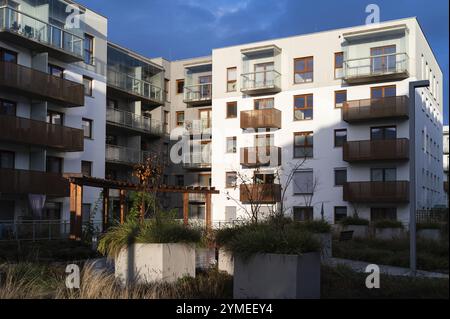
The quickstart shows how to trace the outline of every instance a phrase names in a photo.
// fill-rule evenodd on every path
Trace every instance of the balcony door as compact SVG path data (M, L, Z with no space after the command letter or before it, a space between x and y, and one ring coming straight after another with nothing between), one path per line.
M397 179L397 174L396 168L371 168L371 181L374 182L385 182L396 181Z
M371 130L371 139L372 141L377 140L390 140L395 139L397 138L397 134L396 127L394 126L387 126L383 127L372 127Z
M254 102L254 108L255 110L272 109L274 108L274 98L265 98L261 99L256 99Z
M390 46L375 47L371 49L371 71L376 74L379 73L395 72L396 68L396 45L388 45Z
M255 145L255 147L260 148L262 148L274 146L274 135L272 134L263 134L261 135L255 135L255 141L254 139Z
M208 76L199 76L198 80L199 88L200 99L207 99L211 98L211 90L212 76L210 75L206 75Z
M274 81L274 76L272 71L274 70L274 64L273 62L269 62L267 63L263 63L255 64L254 68L255 76L255 87L261 87L272 86Z
M202 109L204 110L199 110L199 116L201 124L201 129L203 130L211 128L212 116L212 110L210 109Z
M254 176L254 183L257 184L275 184L275 175L272 173L255 173Z
M395 97L396 95L396 86L394 85L389 85L391 86L386 86L372 87L371 90L371 98L374 99L390 97Z

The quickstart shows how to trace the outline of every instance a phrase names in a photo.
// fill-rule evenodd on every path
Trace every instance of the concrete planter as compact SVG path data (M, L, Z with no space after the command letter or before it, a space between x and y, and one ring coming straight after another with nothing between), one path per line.
M369 226L367 225L348 225L344 227L345 232L346 231L353 231L353 238L367 238L369 235Z
M169 282L173 282L185 276L195 277L195 246L188 244L180 244L134 244L122 249L115 261L115 277L119 279L122 284L133 282L144 284L157 281Z
M239 257L235 257L234 264L234 286L233 291L234 299L320 299L320 271L321 261L319 252L314 252L301 255L263 254L258 254L252 257L248 260L244 260Z
M314 234L314 236L321 244L321 260L325 260L332 257L332 234L330 233L316 233L318 234Z
M196 268L205 270L210 268L216 264L215 248L196 248L195 251Z
M441 231L438 229L419 229L421 230L417 230L417 236L420 238L432 240L436 240L437 241L441 240Z
M224 249L225 248L220 248L219 250L218 263L218 270L221 271L228 273L230 275L234 275L234 259L231 253Z
M401 228L375 228L375 238L385 240L390 240L403 237L403 229Z

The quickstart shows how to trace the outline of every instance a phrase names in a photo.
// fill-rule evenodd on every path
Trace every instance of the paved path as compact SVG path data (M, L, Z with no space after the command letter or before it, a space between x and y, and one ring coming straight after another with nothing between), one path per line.
M366 266L372 263L359 261L337 258L330 258L323 262L330 266L337 266L338 264L342 264L348 266L352 269L357 272L365 272ZM395 276L412 276L409 269L400 267L382 265L378 265L382 274L385 274ZM420 269L417 273L417 277L436 278L442 278L449 279L449 275L441 273L425 271L420 271Z

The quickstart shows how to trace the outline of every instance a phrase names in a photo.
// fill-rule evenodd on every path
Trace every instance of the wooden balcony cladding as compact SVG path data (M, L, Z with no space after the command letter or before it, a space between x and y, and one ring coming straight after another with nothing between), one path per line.
M344 184L343 191L343 197L344 201L360 203L405 203L409 202L409 181L388 181L386 182L348 182Z
M51 173L36 171L9 169L0 168L0 193L5 194L42 194L51 197L69 197L69 184L68 179L64 178L61 174Z
M409 100L407 96L395 96L391 97L355 100L344 102L344 105L342 109L342 117L344 121L351 123L369 121L379 119L407 119L409 116L409 112L408 108L409 104Z
M277 184L241 184L240 187L240 202L247 204L275 204L281 201L281 185Z
M241 129L247 129L254 128L252 129L264 128L268 128L281 129L281 111L273 108L269 109L255 110L241 111L240 117L240 121Z
M83 85L72 81L61 78L27 67L21 65L8 62L0 62L0 87L9 89L23 94L32 98L49 101L69 107L75 107L84 106L84 89Z
M83 130L48 123L24 118L10 116L0 115L0 140L10 142L35 146L40 146L48 148L52 148L60 151L73 152L80 152L84 150L84 134Z
M251 147L241 148L240 160L242 166L250 167L267 166L280 166L282 158L282 151L280 147L270 146L265 147Z
M343 148L343 160L349 162L375 161L382 160L409 160L409 141L406 137L400 139L374 140L353 141L345 142Z

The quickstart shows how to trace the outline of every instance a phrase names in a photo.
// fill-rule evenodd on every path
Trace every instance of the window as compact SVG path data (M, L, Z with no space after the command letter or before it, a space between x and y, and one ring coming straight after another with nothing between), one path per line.
M232 188L236 186L237 180L237 173L235 172L226 172L226 188Z
M344 169L336 169L334 170L335 186L343 186L347 181L347 169L343 168Z
M227 118L237 118L237 102L229 102L226 104L227 110Z
M0 61L5 62L7 62L17 64L17 53L6 49L0 48Z
M236 67L232 67L227 69L227 92L232 92L236 91L237 87L237 69Z
M0 168L7 169L14 169L15 167L15 153L13 152L0 150Z
M47 156L46 161L46 172L51 173L56 173L61 174L63 170L62 167L63 163L63 159L58 157L51 156Z
M339 91L335 91L335 108L341 108L344 106L344 102L348 101L347 100L347 91L345 90L341 90Z
M169 96L170 81L169 79L165 79L164 82L164 91L165 101L170 101Z
M306 95L300 95L294 96L294 119L295 121L300 120L309 120L313 119L313 94L308 94Z
M338 129L334 131L334 147L343 147L344 144L347 140L347 130L345 129Z
M82 219L83 223L88 223L90 221L91 209L91 204L82 204Z
M184 175L176 175L176 182L177 184L175 185L182 187L184 186Z
M169 111L164 111L163 121L164 131L165 133L169 133Z
M343 77L343 66L344 60L343 62L344 57L343 52L336 52L334 55L334 75L335 79L339 79Z
M179 126L184 126L185 119L185 115L184 111L178 111L180 112L176 112L176 125Z
M85 96L89 96L92 97L93 95L93 79L89 77L85 76L83 76L84 92Z
M275 174L271 173L256 173L255 171L254 178L254 183L257 184L269 184L271 185L275 183Z
M341 206L337 206L335 207L334 208L334 222L336 223L347 217L347 207Z
M94 37L90 35L86 34L85 33L84 46L84 62L87 64L94 64Z
M371 98L373 99L377 98L392 97L396 96L396 88L397 87L394 85L389 86L371 87Z
M237 210L235 206L226 206L225 209L225 221L232 221L236 220L237 216L236 215Z
M294 221L308 221L313 220L313 207L293 207L293 217Z
M255 135L254 139L254 143L255 147L260 147L262 148L267 147L274 146L274 135L272 134L261 134L259 135Z
M303 171L298 171L294 172L293 180L294 188L294 195L309 195L313 194L314 191L313 172L312 170L301 170Z
M371 210L370 215L371 221L382 220L387 220L385 219L392 220L397 220L397 212L396 207L372 207Z
M81 172L83 175L84 176L92 176L92 162L88 161L82 161L81 164Z
M62 113L50 110L47 110L47 113L46 122L51 124L58 125L63 125L64 114Z
M309 158L313 157L313 132L301 132L297 133L294 133L294 158L301 158L305 157Z
M201 127L202 131L203 131L212 127L212 109L201 109L203 110L199 110L199 116L201 124Z
M237 138L235 137L227 137L226 144L226 152L229 153L236 153L237 151Z
M274 108L274 98L266 98L262 99L256 99L254 102L254 108L255 110L272 109Z
M177 95L178 94L183 94L184 92L184 83L185 83L183 79L178 79L180 80L176 80Z
M372 127L371 130L371 140L383 140L396 139L397 136L396 131L396 127L394 126L388 126L384 127Z
M309 82L313 82L313 57L303 57L305 58L300 58L294 59L294 83L296 84Z
M64 78L64 68L54 65L50 64L48 66L48 73L52 75L60 78Z
M15 116L16 114L16 103L11 101L0 99L0 115L4 115Z
M372 73L394 72L396 69L396 45L390 45L386 46L371 48L371 69Z
M87 138L92 139L93 135L92 134L92 120L82 118L82 126L84 133L84 137Z
M274 63L272 62L266 62L268 63L263 63L255 64L254 67L254 75L255 73L254 82L254 87L257 88L271 86L275 85L274 84L274 73L272 72L274 69Z
M396 176L396 168L371 168L371 181L374 182L381 182L396 181L397 177Z

